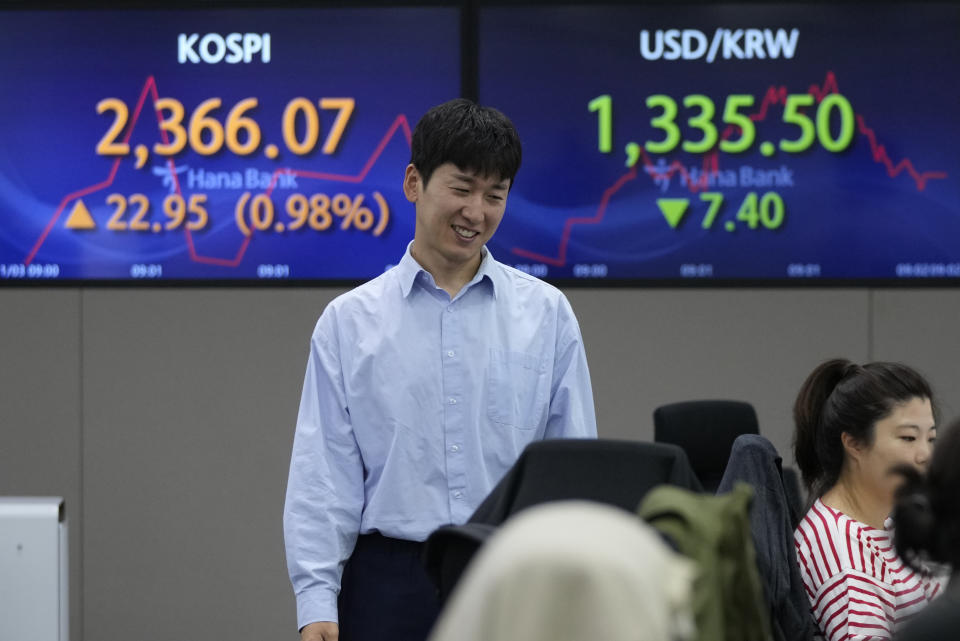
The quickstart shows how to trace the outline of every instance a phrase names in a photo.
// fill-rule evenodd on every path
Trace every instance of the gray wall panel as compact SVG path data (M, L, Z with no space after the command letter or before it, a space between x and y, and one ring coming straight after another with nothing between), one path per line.
M67 498L72 523L73 639L92 641L183 641L228 635L238 640L295 639L294 602L285 574L280 518L295 417L310 334L318 314L339 289L156 289L18 290L0 290L0 414L0 491L6 494L60 494ZM653 410L658 404L696 398L738 398L753 402L764 432L789 460L790 406L803 377L821 360L838 354L855 360L890 359L912 363L929 375L939 393L946 419L960 414L960 381L955 373L960 351L954 320L960 316L960 292L953 290L567 289L580 322L590 362L601 437L651 439ZM84 588L82 613L79 609L81 570Z
M80 293L76 290L43 290L9 289L0 291L0 438L0 495L47 496L64 496L69 523L71 637L79 640L81 627L81 578L82 574L81 535L83 520L80 457L81 429L80 378Z
M960 291L944 289L904 290L877 290L874 295L874 313L875 359L901 361L915 367L928 377L936 393L945 422L960 416L960 305Z
M85 371L87 502L86 639L101 641L161 641L224 638L251 640L296 638L294 603L284 569L281 517L288 463L310 332L331 291L206 290L98 291L86 293Z
M658 405L685 400L723 398L749 401L756 407L762 433L770 439L787 461L793 459L790 454L792 401L805 375L823 359L839 354L862 360L868 355L868 293L864 290L785 290L763 289L678 290L575 290L566 291L579 319L586 344L598 414L599 431L602 437L648 440L653 438L652 412Z

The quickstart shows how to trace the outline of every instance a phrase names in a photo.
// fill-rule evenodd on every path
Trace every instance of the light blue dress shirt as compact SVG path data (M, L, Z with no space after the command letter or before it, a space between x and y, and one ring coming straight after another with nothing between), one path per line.
M385 536L422 542L439 525L464 523L531 441L547 438L596 437L596 424L591 385L579 327L567 299L557 288L494 260L486 249L477 275L452 299L411 256L409 246L399 265L329 303L313 332L294 441L284 514L284 529L288 568L297 600L299 627L315 621L337 621L337 601L343 565L352 552L359 533L379 532Z

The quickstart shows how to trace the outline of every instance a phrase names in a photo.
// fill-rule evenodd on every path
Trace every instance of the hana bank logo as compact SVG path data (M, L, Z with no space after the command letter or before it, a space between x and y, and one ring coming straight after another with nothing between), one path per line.
M639 35L640 53L644 59L652 61L661 60L697 60L705 57L707 63L713 63L718 55L726 60L793 58L798 44L799 29L732 29L718 28L710 39L703 31L693 29L641 30Z

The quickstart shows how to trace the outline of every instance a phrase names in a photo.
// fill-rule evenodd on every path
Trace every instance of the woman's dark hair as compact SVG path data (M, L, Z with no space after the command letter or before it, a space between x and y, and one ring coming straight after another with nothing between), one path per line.
M861 443L869 444L873 441L875 423L888 416L895 406L915 398L929 399L933 405L932 391L926 380L912 368L898 363L876 362L861 366L844 359L833 359L823 363L811 373L803 384L794 405L794 454L805 484L812 498L820 497L839 480L844 458L844 449L840 435L845 432Z
M960 571L960 477L960 420L956 420L938 436L937 443L925 478L915 468L907 467L896 468L907 480L897 491L893 516L895 524L894 536L896 549L901 558L910 563L926 557L934 561L952 564L955 572Z
M501 179L509 179L511 188L521 162L521 143L515 127L507 117L495 108L481 106L463 98L453 100L431 108L418 122L412 134L411 147L411 162L416 168L426 185L435 170L449 161L461 170Z

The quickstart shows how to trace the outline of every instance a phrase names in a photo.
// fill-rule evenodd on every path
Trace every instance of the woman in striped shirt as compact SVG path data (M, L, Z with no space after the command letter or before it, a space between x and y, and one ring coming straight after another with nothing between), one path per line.
M889 517L893 508L895 491L903 477L893 471L903 464L922 472L929 462L936 430L930 385L911 368L895 363L872 363L862 366L837 358L819 365L804 382L794 406L796 459L811 497L816 500L795 532L796 556L814 617L823 636L830 641L891 639L898 626L920 610L943 589L944 579L906 567L892 546Z

